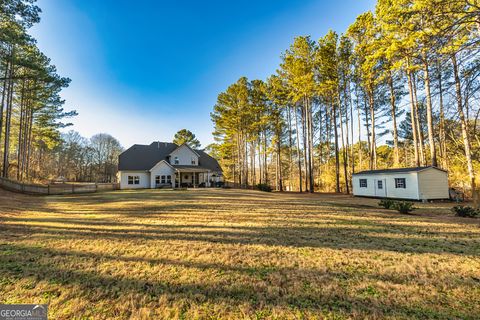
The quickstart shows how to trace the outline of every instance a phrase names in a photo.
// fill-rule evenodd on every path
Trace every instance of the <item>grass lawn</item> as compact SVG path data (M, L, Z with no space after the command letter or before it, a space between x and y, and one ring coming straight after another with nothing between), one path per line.
M456 218L449 211L450 204L417 204L421 208L408 216L378 208L377 200L353 198L349 196L265 193L252 191L216 190L164 191L157 190L119 191L94 194L42 197L21 195L0 190L0 303L49 303L49 319L157 319L168 318L191 319L345 319L349 318L450 319L480 319L480 236L479 219Z

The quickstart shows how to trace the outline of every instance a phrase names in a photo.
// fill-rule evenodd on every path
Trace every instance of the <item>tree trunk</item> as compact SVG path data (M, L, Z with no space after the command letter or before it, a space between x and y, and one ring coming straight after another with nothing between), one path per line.
M416 104L414 100L413 87L411 72L407 66L407 74L409 90L411 106L410 110L411 114L411 126L413 138L415 164L417 167L420 166L420 162L418 146L418 142L417 127L415 118L416 110L415 112L416 106Z
M415 108L415 118L418 136L419 144L420 158L420 162L422 166L425 166L426 162L424 150L424 137L422 128L420 120L421 119L419 111L418 102L416 86L415 74L413 73L412 72L413 85L413 89Z
M7 61L5 69L3 85L1 102L0 107L0 145L1 143L2 134L3 130L3 121L4 107L5 101L7 94L7 86L9 82L7 80L8 73L9 71L9 67L10 65L8 61Z
M277 142L276 140L277 148L277 165L278 189L279 191L283 191L283 180L282 173L281 154L281 129L278 129L277 127ZM277 125L278 126L279 126L278 122Z
M313 159L312 155L313 151L313 142L312 138L313 134L312 115L310 101L308 98L305 98L306 106L307 128L307 133L308 155L308 170L309 192L312 193L314 192L313 169L313 162L312 164Z
M344 170L345 176L346 190L348 195L350 192L350 176L348 175L349 159L350 148L349 133L349 117L348 119L349 111L349 99L347 93L347 86L345 83L344 88L345 110L345 140L346 142L344 154ZM342 142L343 140L343 135L342 136ZM342 128L342 132L343 134L343 129Z
M428 134L430 154L431 165L435 167L437 166L437 158L435 144L433 124L432 104L430 88L429 67L427 62L425 59L424 66L424 75L425 89L427 105L427 118Z
M293 149L292 129L291 112L291 108L292 107L288 106L287 115L288 124L289 138L289 188L291 192L293 189L293 184L292 186L293 180L293 155L292 157Z
M350 110L350 119L351 123L350 127L351 133L351 154L350 158L351 166L351 173L354 174L355 172L355 166L354 139L354 125L353 108L353 104L351 98L351 93L350 86L349 84L348 93L348 99Z
M371 148L371 137L369 121L369 112L368 107L366 94L364 97L364 106L365 122L367 134L367 145L369 158L370 160ZM371 162L371 160L368 166L372 167L370 166Z
M303 160L304 164L305 190L308 191L308 173L307 148L307 140L306 117L306 111L304 106L301 110L302 110L302 128L303 148Z
M337 112L336 108L335 103L332 98L333 123L334 130L335 148L335 167L336 187L336 193L340 193L341 192L340 187L340 176L339 153L338 138L337 117Z
M344 174L345 189L347 194L349 194L348 171L348 159L347 152L348 146L345 145L344 129L343 124L343 117L342 106L339 100L339 109L340 131L341 135L342 151L343 168ZM348 131L348 126L347 128L347 133ZM348 123L348 118L347 121Z
M357 99L356 100L357 111L358 139L358 152L359 169L361 170L363 167L362 142L361 135L361 107L360 102L358 89L358 85L355 85L355 95ZM354 163L354 157L353 159L352 157L353 161ZM353 124L352 127L353 129Z
M442 73L439 65L437 66L438 72L439 97L439 113L440 111L439 127L440 155L443 169L448 169L448 163L446 145L445 119L443 99Z
M323 142L322 138L323 134L322 135L323 129L322 114L322 110L320 107L319 112L319 117L318 121L319 125L319 148L318 153L319 151L318 166L318 177L317 175L319 189L322 190L323 186L321 178L322 169L323 157L324 156L323 151Z
M475 173L473 167L471 149L471 145L469 136L468 131L468 125L465 116L463 108L460 79L458 69L457 59L454 53L451 58L453 67L455 84L456 92L457 108L461 124L462 135L464 144L465 154L466 159L467 163L467 168L470 180L471 190L472 188L472 194L475 194L476 188Z
M370 144L371 146L370 165L370 169L376 169L377 162L376 147L376 143L375 122L375 112L374 105L373 88L369 88L369 105L370 109L371 129L371 140Z
M258 147L258 179L259 183L263 183L263 173L262 154L262 139L260 139L260 133L258 133L257 145Z
M4 148L3 169L3 174L2 172L3 177L8 178L9 166L10 129L11 125L12 107L13 102L14 80L13 82L14 66L13 62L14 56L14 50L12 49L10 67L9 73L10 75L8 95L7 98L6 121L5 126Z
M250 151L251 149L250 156L250 165L252 172L252 185L256 185L256 175L255 156L255 152L256 148L254 140L252 140L252 142L250 144Z
M302 166L301 162L300 145L300 138L298 120L298 116L297 107L294 107L295 117L296 135L297 153L298 167L299 173L298 171L299 177L299 192L302 192Z
M398 137L396 110L396 101L393 80L392 72L390 70L389 74L388 79L387 79L390 91L390 96L391 112L392 120L393 124L392 124L394 148L394 167L398 167L400 160L399 154Z

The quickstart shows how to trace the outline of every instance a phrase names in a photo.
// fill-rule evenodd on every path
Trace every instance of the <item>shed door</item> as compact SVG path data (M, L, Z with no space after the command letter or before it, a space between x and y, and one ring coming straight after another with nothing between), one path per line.
M386 197L386 179L376 179L374 180L375 188L375 196L382 197Z

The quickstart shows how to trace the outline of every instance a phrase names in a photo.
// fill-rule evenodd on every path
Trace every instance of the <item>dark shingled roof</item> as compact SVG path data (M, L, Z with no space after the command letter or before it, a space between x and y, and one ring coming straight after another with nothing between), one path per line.
M436 167L430 166L425 166L423 167L418 167L398 168L387 169L373 170L368 170L359 172L354 174L354 175L367 174L372 174L391 173L400 173L417 172L430 168L436 169L442 171L446 171L442 169Z
M136 144L125 151L119 156L119 165L118 167L120 171L129 170L147 171L154 167L159 162L162 160L169 162L168 159L169 154L179 147L179 146L174 143L162 142L154 142L149 145L140 145ZM195 168L205 168L214 171L222 171L222 170L216 159L213 158L202 150L194 150L200 155L199 160L199 165Z

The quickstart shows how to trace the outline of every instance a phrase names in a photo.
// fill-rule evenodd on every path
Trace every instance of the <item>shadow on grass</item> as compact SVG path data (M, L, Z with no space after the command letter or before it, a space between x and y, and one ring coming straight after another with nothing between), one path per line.
M4 223L0 228L3 234L19 237L33 235L42 239L58 237L76 239L104 239L134 241L150 240L173 241L196 241L227 244L258 245L341 249L376 250L406 253L425 253L462 255L480 257L480 238L476 235L460 232L456 233L420 230L414 227L409 227L359 220L347 222L343 221L313 226L296 225L238 226L216 226L201 224L177 224L173 225L163 224L158 225L107 221L109 220L78 219L28 218L13 217L0 219ZM110 228L100 228L106 225ZM53 222L57 225L48 225Z
M337 290L330 290L321 294L317 290L293 289L289 284L292 280L287 276L293 272L305 279L322 279L322 284L328 286L339 279L377 280L390 281L396 283L406 283L410 280L401 275L385 277L374 274L360 275L358 271L344 272L313 270L315 269L231 266L220 263L209 263L168 259L154 259L117 256L71 251L64 251L37 247L3 244L0 247L0 278L6 280L31 278L35 281L45 281L64 286L76 286L80 289L85 299L91 299L90 293L95 291L95 299L103 299L113 302L121 296L133 294L147 297L151 299L166 295L169 301L186 299L194 303L220 303L232 306L246 303L255 308L261 308L277 306L289 309L312 312L333 311L341 314L372 315L379 317L392 316L396 317L448 319L455 318L474 319L473 315L465 314L452 308L439 306L433 309L425 305L406 304L390 302L386 303L370 297L355 295L340 286ZM94 271L88 271L78 268L72 269L78 261L91 263L95 265L103 261L115 263L119 261L136 263L161 264L185 268L210 269L214 271L239 273L256 278L256 282L237 282L219 285L202 282L174 281L159 281L129 276L114 276ZM269 290L272 275L282 279L282 291ZM258 282L266 284L258 287Z

